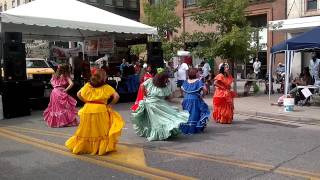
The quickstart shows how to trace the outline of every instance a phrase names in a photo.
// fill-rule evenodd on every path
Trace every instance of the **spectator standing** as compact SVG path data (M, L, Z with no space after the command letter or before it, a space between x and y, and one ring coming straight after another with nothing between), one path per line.
M256 78L259 79L260 78L261 64L261 63L258 58L255 58L255 62L253 64L254 73L256 74Z
M312 55L312 59L310 61L309 66L310 74L312 78L313 83L314 82L318 80L319 80L319 71L320 59L318 59L316 53L313 53Z
M73 65L74 80L78 82L82 81L81 80L81 74L82 68L81 68L83 61L83 53L81 52L79 52L77 57L74 58Z
M186 82L187 78L187 72L189 68L188 65L180 60L179 64L177 68L178 69L177 74L177 86L180 90L180 98L184 97L183 96L183 89L182 91L181 87L185 80Z
M124 73L124 70L128 65L127 61L124 59L123 58L122 63L120 66L120 70L122 77Z

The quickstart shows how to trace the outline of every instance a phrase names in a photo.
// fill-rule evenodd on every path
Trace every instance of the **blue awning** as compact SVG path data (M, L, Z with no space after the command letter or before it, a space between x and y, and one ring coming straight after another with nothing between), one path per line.
M271 48L271 53L278 53L282 52L286 50L297 50L295 51L310 49L319 49L320 47L320 27L317 27L312 30L304 33L300 35L287 40L281 43L276 45Z

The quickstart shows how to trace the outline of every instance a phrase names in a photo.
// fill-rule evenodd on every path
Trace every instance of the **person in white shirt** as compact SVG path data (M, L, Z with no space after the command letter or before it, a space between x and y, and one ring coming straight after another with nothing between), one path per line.
M204 59L204 64L202 68L203 72L203 77L204 75L206 81L207 79L208 81L210 73L211 69L209 64L207 60L208 59Z
M260 78L260 73L261 63L258 58L255 58L255 62L253 64L254 73L256 74L256 78Z
M185 80L186 82L187 78L187 72L189 68L188 65L180 60L179 64L177 68L177 86L180 90L180 97L183 97L183 92L181 88L181 87Z
M312 54L312 59L310 60L309 67L310 73L313 80L313 82L318 81L319 81L319 71L320 59L317 58L317 54L315 53Z

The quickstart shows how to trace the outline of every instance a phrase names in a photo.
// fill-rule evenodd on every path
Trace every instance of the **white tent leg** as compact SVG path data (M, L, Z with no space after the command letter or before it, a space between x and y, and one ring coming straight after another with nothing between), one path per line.
M273 56L274 56L271 52L269 62L269 101L271 98L271 90L272 76L272 66Z

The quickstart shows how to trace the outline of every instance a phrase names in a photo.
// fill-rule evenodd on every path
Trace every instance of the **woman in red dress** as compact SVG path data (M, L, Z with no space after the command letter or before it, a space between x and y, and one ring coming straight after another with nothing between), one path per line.
M219 67L219 74L214 78L215 92L213 98L213 103L214 107L213 118L217 123L226 124L231 124L233 119L234 110L234 106L233 99L235 95L233 91L231 91L231 85L233 81L233 77L229 74L229 65L226 63L222 63Z
M138 108L139 104L140 101L143 100L144 96L144 92L142 86L143 86L143 82L144 82L148 79L153 77L151 73L151 66L149 65L146 66L148 67L144 67L145 73L143 76L144 77L140 79L140 84L135 103L131 108L132 111L134 111Z

